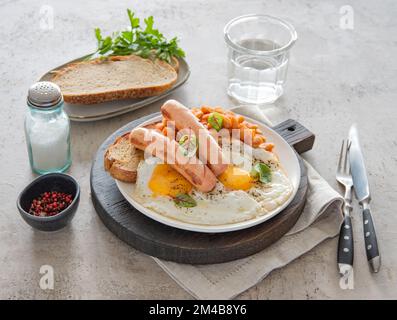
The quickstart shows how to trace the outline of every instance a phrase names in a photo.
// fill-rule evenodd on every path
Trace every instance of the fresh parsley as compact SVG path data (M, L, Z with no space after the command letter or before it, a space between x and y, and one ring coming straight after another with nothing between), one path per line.
M187 133L180 138L178 142L182 152L184 156L191 157L195 155L198 147L198 142L196 136L193 134L188 135Z
M219 131L222 129L223 125L223 119L222 115L216 112L212 112L208 118L208 122L211 126L213 128L217 131Z
M181 207L193 207L197 206L197 202L188 194L183 193L179 194L174 198L174 202L176 206Z
M271 170L269 166L263 163L256 163L251 171L251 177L255 179L256 180L258 180L263 183L268 183L272 181L272 175Z
M119 55L127 55L134 54L146 58L157 58L165 61L171 63L173 57L179 58L185 56L185 52L178 45L179 38L175 37L168 41L160 31L154 28L154 19L152 15L144 19L145 28L140 27L140 19L136 17L134 12L127 8L127 12L130 23L130 28L127 30L116 32L111 36L104 37L99 27L95 29L95 36L97 40L97 51L91 56L98 56L103 57Z

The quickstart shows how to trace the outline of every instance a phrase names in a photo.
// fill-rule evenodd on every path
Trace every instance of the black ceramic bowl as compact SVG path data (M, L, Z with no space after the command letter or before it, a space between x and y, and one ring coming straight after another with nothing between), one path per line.
M17 207L23 219L32 227L42 231L53 231L58 230L66 226L73 218L79 204L80 196L80 189L78 184L74 178L66 174L58 173L50 173L38 177L29 184L20 194L17 200ZM43 193L51 191L63 192L72 195L73 199L72 203L65 209L56 215L49 217L40 217L29 214L29 209L32 201Z

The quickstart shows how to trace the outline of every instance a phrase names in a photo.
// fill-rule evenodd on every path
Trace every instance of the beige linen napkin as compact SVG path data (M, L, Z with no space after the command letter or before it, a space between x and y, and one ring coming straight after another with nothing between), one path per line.
M266 277L271 271L282 267L307 252L326 239L337 236L342 219L341 210L342 199L338 193L305 161L307 167L309 187L307 201L303 212L296 224L289 232L274 244L260 252L249 257L226 263L210 265L191 265L175 263L154 258L157 263L182 287L195 297L199 299L230 299L234 297L253 286ZM271 125L269 109L252 106L234 108L237 112Z

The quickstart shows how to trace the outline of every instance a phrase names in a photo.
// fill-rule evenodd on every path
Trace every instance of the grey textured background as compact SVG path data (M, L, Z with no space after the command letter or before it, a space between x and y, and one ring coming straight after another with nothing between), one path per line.
M242 294L240 298L264 299L281 298L319 299L324 298L397 298L397 220L396 216L397 112L396 108L397 4L394 0L382 1L348 1L355 11L354 30L342 30L339 26L339 9L346 1L286 1L195 1L64 1L1 1L0 62L1 139L0 144L0 298L190 298L189 294L184 291L158 267L152 259L124 244L105 228L94 211L89 195L89 171L92 158L101 142L116 129L134 119L158 110L161 102L129 114L100 122L72 125L73 164L70 171L80 182L82 189L80 208L70 227L54 234L46 234L32 230L18 215L15 205L17 194L33 177L29 167L23 131L26 90L40 75L53 67L92 51L95 46L93 28L99 26L109 32L127 25L126 7L133 7L140 16L154 15L157 26L169 36L178 35L192 69L191 79L172 96L190 106L204 104L233 106L226 95L226 50L223 39L223 25L234 16L250 13L264 13L287 19L295 25L300 39L293 49L285 95L272 108L279 120L290 116L300 121L317 134L315 148L305 156L334 187L334 172L341 139L345 136L351 123L356 121L360 128L373 196L373 205L384 266L379 274L372 276L367 266L362 238L361 221L357 205L353 214L356 244L355 267L355 290L344 291L339 288L335 260L337 239L327 241L281 270L277 270L256 286ZM44 291L39 288L40 265L51 264L55 271L55 290ZM54 29L42 31L40 7L50 5L54 10Z

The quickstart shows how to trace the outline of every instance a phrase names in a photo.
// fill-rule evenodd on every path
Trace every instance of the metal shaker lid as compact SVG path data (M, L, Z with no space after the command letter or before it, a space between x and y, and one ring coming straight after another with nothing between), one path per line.
M59 86L52 82L42 81L43 82L38 82L33 85L29 88L27 100L32 105L39 108L50 108L56 105L62 101L62 94Z

